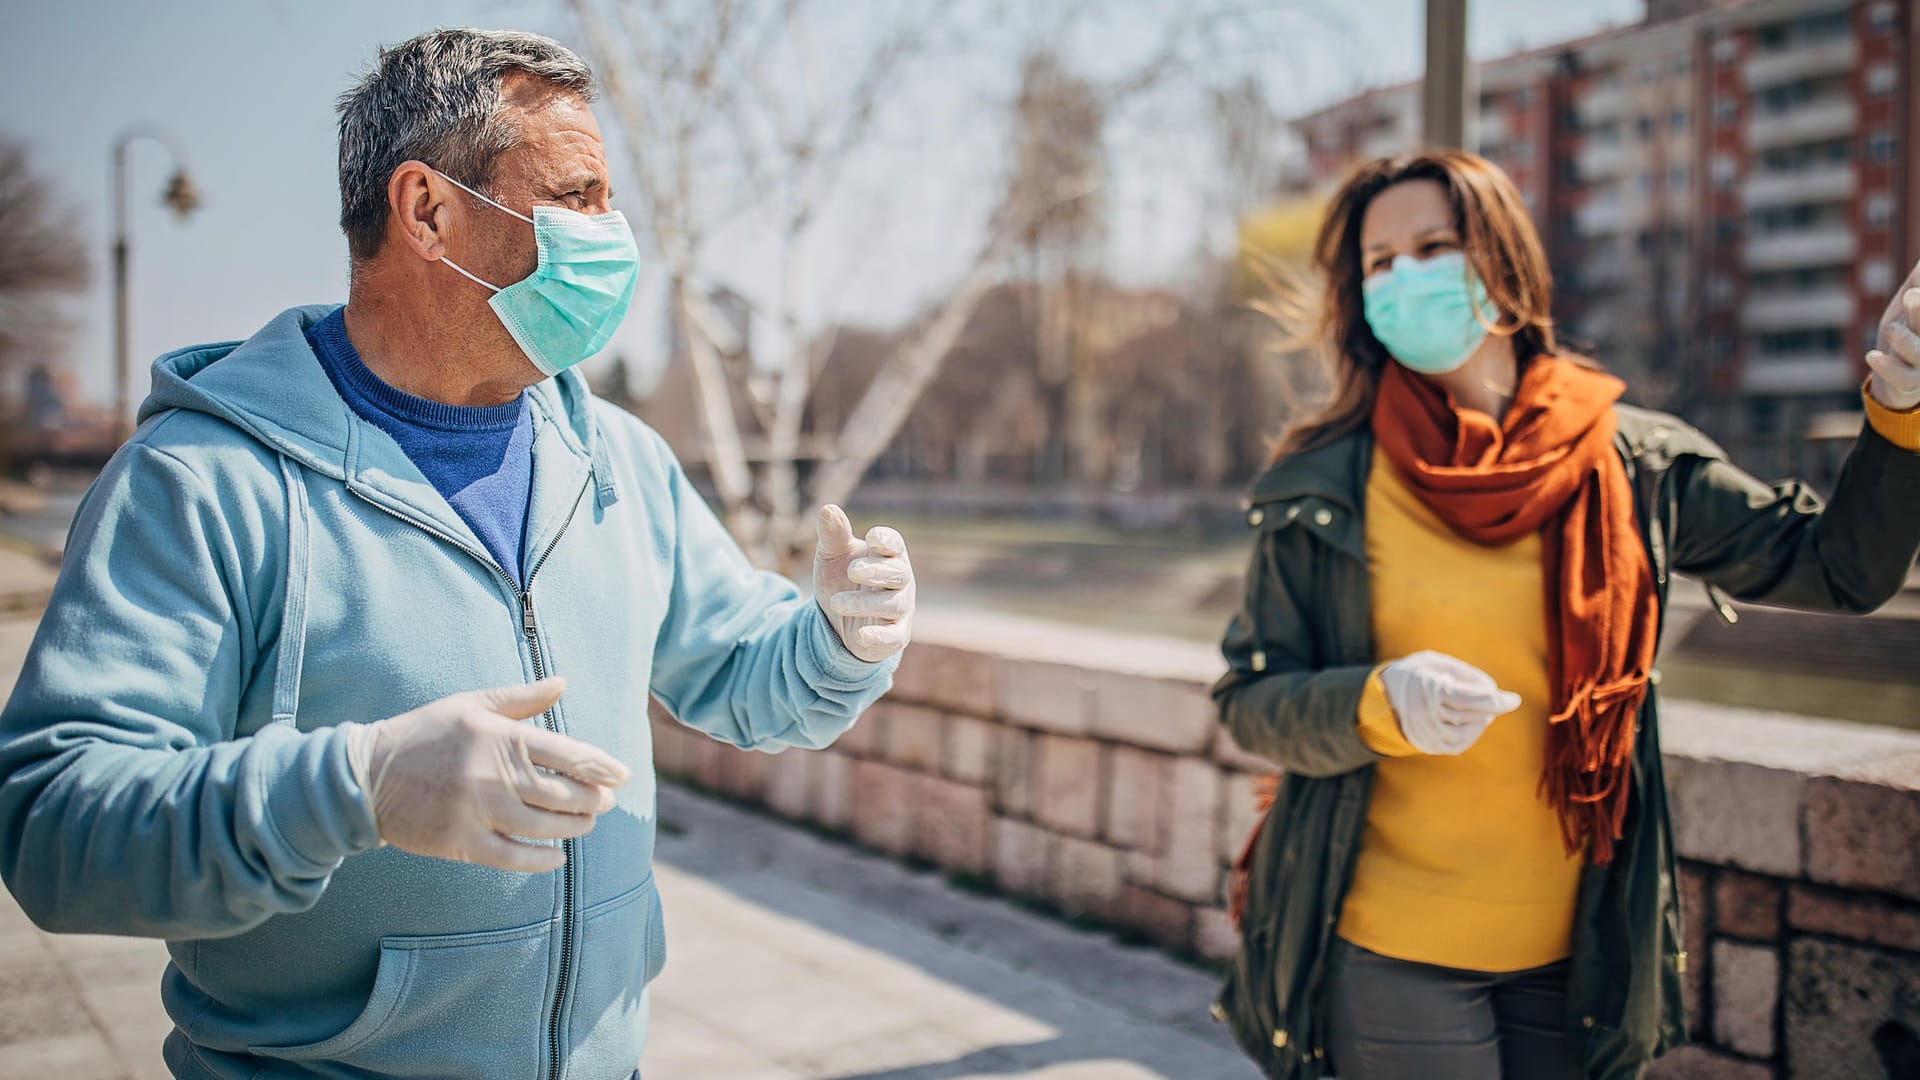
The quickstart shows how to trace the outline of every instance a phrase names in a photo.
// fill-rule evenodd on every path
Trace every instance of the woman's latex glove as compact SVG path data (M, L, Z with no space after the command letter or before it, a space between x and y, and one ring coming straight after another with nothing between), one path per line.
M1870 392L1880 404L1894 411L1904 412L1920 406L1920 265L1916 265L1906 282L1897 290L1884 315L1878 333L1878 346L1867 354L1866 362L1871 371Z
M1500 689L1489 674L1450 655L1424 650L1384 666L1380 679L1406 742L1428 755L1458 755L1472 746L1495 718L1518 709L1522 700L1519 695Z

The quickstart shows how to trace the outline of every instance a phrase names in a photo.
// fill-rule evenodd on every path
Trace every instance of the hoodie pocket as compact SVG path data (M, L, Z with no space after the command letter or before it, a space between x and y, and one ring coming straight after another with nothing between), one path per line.
M362 1011L348 1027L326 1040L291 1046L253 1046L251 1052L264 1057L295 1061L324 1061L397 1078L480 1077L533 1080L541 1071L553 921L500 931L432 936L394 936L383 938L374 987Z
M637 1064L647 1031L646 987L661 972L666 955L661 905L651 874L639 886L583 911L570 1020L573 1059L604 1064L608 1075L623 1075Z

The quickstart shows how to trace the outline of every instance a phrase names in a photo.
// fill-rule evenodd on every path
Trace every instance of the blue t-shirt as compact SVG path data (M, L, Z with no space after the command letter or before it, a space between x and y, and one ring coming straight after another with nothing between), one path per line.
M334 386L356 414L388 433L477 536L497 563L518 584L522 577L526 522L531 491L533 426L531 408L525 393L505 405L473 407L450 405L419 398L392 387L367 368L346 335L343 306L309 328L307 338Z

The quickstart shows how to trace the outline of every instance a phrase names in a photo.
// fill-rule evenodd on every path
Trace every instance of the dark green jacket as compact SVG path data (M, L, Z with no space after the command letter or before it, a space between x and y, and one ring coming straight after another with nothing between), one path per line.
M1377 757L1355 731L1358 703L1374 663L1363 517L1373 438L1364 430L1320 449L1288 457L1257 481L1247 519L1258 534L1244 605L1223 642L1230 669L1213 691L1224 721L1241 747L1276 762L1286 774L1255 848L1242 939L1219 1006L1241 1044L1271 1078L1317 1080L1326 1073L1324 961L1358 852ZM1710 440L1672 417L1621 406L1617 447L1627 465L1664 615L1670 574L1684 572L1742 600L1822 611L1871 612L1899 592L1920 548L1920 459L1865 429L1827 505L1799 483L1768 487L1732 465ZM1684 970L1672 844L1654 698L1650 692L1637 725L1633 794L1613 864L1586 870L1578 892L1568 1023L1596 1080L1638 1077L1653 1058L1686 1038L1680 974Z

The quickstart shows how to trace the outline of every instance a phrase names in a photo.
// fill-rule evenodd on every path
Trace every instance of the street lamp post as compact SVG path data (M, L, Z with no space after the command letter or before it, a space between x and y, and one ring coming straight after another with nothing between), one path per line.
M125 131L115 140L112 153L114 191L113 244L113 278L115 381L114 422L118 438L123 441L131 432L129 312L128 286L130 210L128 188L128 150L132 143L145 139L156 143L168 152L175 166L161 201L173 210L177 219L184 221L199 205L199 195L183 164L184 158L173 139L154 129L137 128Z

